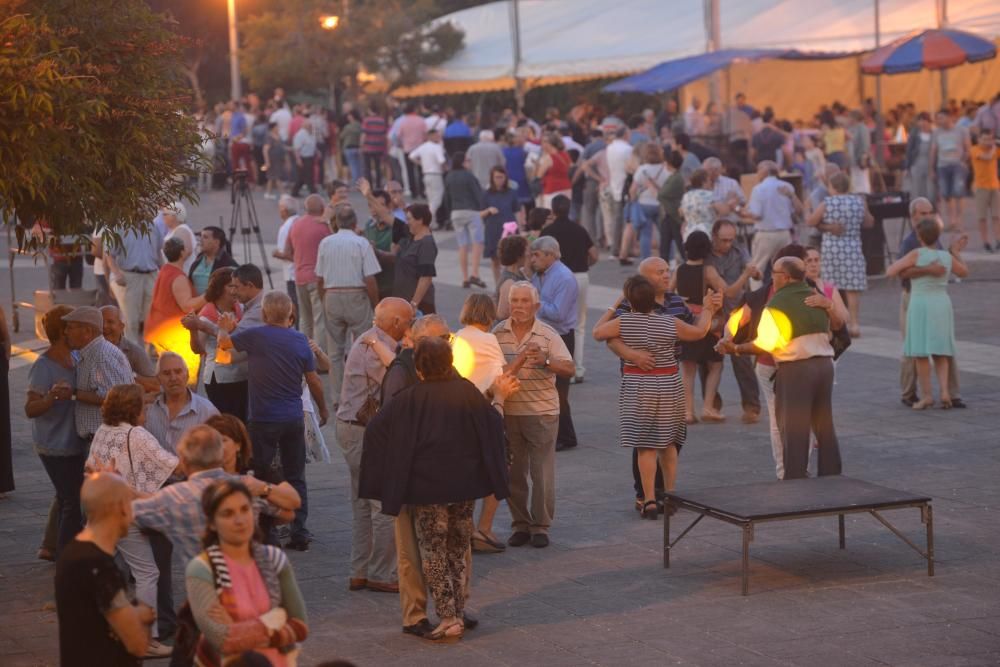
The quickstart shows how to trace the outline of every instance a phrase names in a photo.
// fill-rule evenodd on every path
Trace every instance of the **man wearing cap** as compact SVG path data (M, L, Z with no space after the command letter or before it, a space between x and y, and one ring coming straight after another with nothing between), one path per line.
M156 224L150 224L146 230L130 229L120 234L121 243L116 246L106 245L104 252L105 270L113 293L118 302L126 327L126 335L134 342L143 344L139 326L149 311L157 272L163 262L161 251L165 235Z
M116 346L104 338L102 334L104 323L100 310L90 306L77 307L61 319L66 323L65 334L69 347L79 353L79 362L76 369L76 387L72 396L77 402L75 421L77 434L89 442L102 423L101 408L105 395L114 385L134 383L134 375L125 354Z

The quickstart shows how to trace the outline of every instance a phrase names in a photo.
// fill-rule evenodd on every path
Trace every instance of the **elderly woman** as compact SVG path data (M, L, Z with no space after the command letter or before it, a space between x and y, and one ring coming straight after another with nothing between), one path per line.
M215 481L202 495L202 508L207 522L202 542L204 550L187 564L185 582L190 609L201 635L196 651L195 665L217 665L230 664L242 656L250 664L247 652L273 667L287 667L295 664L299 644L308 636L306 608L291 565L281 548L256 543L252 494L245 484L233 479Z
M206 295L196 296L192 284L184 268L184 264L189 252L180 238L171 238L164 243L163 252L168 262L160 270L154 285L152 302L144 327L144 339L161 351L178 351L184 357L189 369L197 369L197 357L191 350L175 349L179 347L176 334L181 328L181 320L186 314L201 308L206 304Z
M161 447L155 437L143 427L145 416L144 392L140 384L115 385L107 394L101 409L103 423L95 433L86 465L91 470L114 468L139 496L155 493L178 467L178 457ZM157 588L159 573L148 538L133 524L128 533L118 544L118 550L128 565L136 582L135 593L139 601L155 609L157 605ZM155 639L150 642L149 655L169 655L169 649ZM158 637L155 620L151 631L154 638Z
M381 500L383 514L397 516L405 503L414 517L418 547L424 575L441 622L427 638L437 641L455 641L464 633L463 614L469 583L465 557L473 531L474 500L492 495L499 499L507 498L508 488L504 430L500 414L471 382L458 376L452 365L452 351L446 340L433 337L419 340L413 353L419 383L397 394L369 423L365 431L359 497ZM501 405L514 381L498 387L493 405Z
M42 321L50 347L39 355L29 370L25 414L32 422L32 438L35 450L55 489L57 539L55 547L56 554L75 537L83 524L80 503L80 489L83 482L84 466L87 454L86 444L77 434L75 426L75 402L71 400L73 389L76 385L74 358L63 334L65 325L61 318L71 312L73 308L59 304L46 313Z
M541 146L543 152L537 164L535 176L541 180L542 188L542 196L541 207L551 208L553 199L560 194L571 198L572 185L569 176L569 172L572 165L572 158L566 150L565 145L558 133L548 132L543 135Z
M406 208L407 223L410 234L399 241L399 250L396 256L393 296L406 300L416 309L425 314L435 313L433 278L436 274L435 262L438 250L430 228L432 220L432 213L426 204L412 204Z
M247 365L243 363L232 363L231 352L218 349L218 337L213 333L218 325L220 316L228 312L237 323L242 318L243 307L236 298L236 286L233 280L234 268L227 267L214 270L203 296L207 302L198 315L200 322L190 323L190 348L202 356L202 376L206 396L220 412L233 415L243 421L247 419L248 395Z
M702 231L709 236L714 223L718 216L728 214L732 209L728 203L714 201L714 193L709 183L708 173L704 169L698 168L691 174L690 187L681 200L680 211L684 221L682 228L682 237L685 242L689 235L695 231Z
M161 210L163 220L168 230L164 238L164 242L173 238L178 238L184 243L185 252L183 269L186 275L190 270L195 258L196 240L194 232L186 223L187 215L186 207L180 202L176 202ZM172 261L166 258L167 263Z
M638 462L644 495L642 518L657 519L658 509L655 493L655 479L658 462L662 473L665 491L672 491L675 487L678 455L686 438L685 403L674 352L677 341L695 341L704 338L710 329L713 316L722 306L722 295L709 291L705 299L705 307L694 324L690 325L672 316L653 312L656 305L654 286L644 276L634 276L625 283L623 297L631 305L632 311L613 318L621 299L614 309L609 309L594 328L594 340L603 341L619 338L630 348L647 352L653 357L654 367L648 370L627 364L623 366L619 401L621 446L638 448Z
M805 222L811 227L815 227L822 232L821 249L823 260L821 275L825 281L831 282L845 292L849 317L849 331L851 336L856 338L860 335L859 318L859 294L867 289L867 267L862 248L861 229L874 226L874 218L868 210L866 198L861 194L850 193L850 179L846 173L841 172L831 177L830 181L833 191L810 215Z

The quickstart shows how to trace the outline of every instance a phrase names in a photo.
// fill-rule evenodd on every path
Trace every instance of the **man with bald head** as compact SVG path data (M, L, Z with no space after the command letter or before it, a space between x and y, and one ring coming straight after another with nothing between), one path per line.
M86 527L63 550L58 560L55 580L56 604L59 627L60 666L68 667L98 665L137 665L146 653L155 611L145 604L133 604L128 598L125 580L113 561L117 544L128 532L132 517L132 490L119 476L109 473L99 473L86 478L81 489L81 504L87 519Z
M655 304L652 312L656 314L671 315L689 324L694 323L694 317L682 297L669 291L670 277L670 269L667 261L659 257L651 257L642 261L638 267L638 273L652 282L655 292ZM655 364L652 354L645 350L636 350L627 346L619 337L607 341L608 348L621 359L622 367L626 363L648 370L653 368ZM633 450L632 467L636 497L637 509L641 510L641 505L644 498L643 488L638 466L638 450ZM632 311L632 307L623 295L615 305L609 308L598 324ZM655 482L658 498L662 497L663 483L661 474L658 469ZM680 348L678 343L675 354L679 354Z
M119 348L123 353L136 377L136 381L148 391L157 391L159 387L154 366L144 347L136 343L124 335L125 325L119 308L114 305L107 305L100 308L103 319L103 335L106 340Z
M779 334L771 354L777 364L774 386L775 414L781 441L784 471L783 479L806 478L812 432L816 434L819 450L818 475L823 476L841 474L841 458L832 415L833 361L834 351L830 342L831 322L836 326L841 325L830 300L815 291L805 280L805 264L801 258L789 256L776 259L772 271L774 293L761 316L761 329L769 319ZM734 344L730 341L721 342L717 349L735 354L759 354L763 352L757 343L771 347L758 339L753 342Z
M411 305L402 298L388 297L379 302L374 311L374 325L355 340L346 360L336 424L337 439L351 473L352 535L350 590L368 589L379 592L398 592L393 517L381 514L381 504L377 501L359 498L359 480L364 432L367 422L374 414L368 409L380 401L382 381L401 341L410 329L415 314Z
M309 338L315 340L323 350L327 350L326 322L322 295L319 290L316 268L320 243L332 233L330 226L323 218L325 207L324 199L320 195L312 194L306 198L304 205L305 213L297 217L289 230L284 248L283 257L293 262L298 308L299 330Z

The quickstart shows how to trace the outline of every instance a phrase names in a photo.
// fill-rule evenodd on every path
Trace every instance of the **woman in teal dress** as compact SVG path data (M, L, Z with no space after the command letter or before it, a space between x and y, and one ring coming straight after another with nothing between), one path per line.
M888 268L887 275L896 276L911 268L925 268L937 264L945 269L937 275L924 275L912 278L909 305L907 311L904 345L904 356L915 358L922 399L911 406L916 410L922 410L933 405L930 364L932 359L939 384L941 407L947 409L952 406L948 376L949 366L955 351L954 317L951 301L947 291L949 275L964 277L969 273L959 254L965 242L964 238L947 250L940 249L938 241L943 225L938 219L923 219L917 226L917 234L921 247L910 252Z

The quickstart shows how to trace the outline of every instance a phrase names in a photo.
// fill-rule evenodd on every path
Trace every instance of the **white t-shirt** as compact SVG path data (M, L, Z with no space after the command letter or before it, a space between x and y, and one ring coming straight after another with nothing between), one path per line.
M409 153L410 160L419 161L423 174L442 174L446 158L443 147L440 143L426 141Z
M634 181L637 185L638 193L638 200L640 204L651 205L659 205L657 195L660 188L668 178L670 173L665 164L662 163L658 164L643 164L636 171L634 175ZM650 185L654 186L652 188L646 187Z
M170 230L164 238L164 242L176 236L182 240L190 253L184 263L183 269L186 275L194 262L196 254L196 239L194 233L186 223L182 223L171 231ZM164 262L167 261L164 255Z
M287 107L280 107L270 114L269 122L276 123L279 131L279 136L283 142L288 142L290 126L292 119L292 115Z
M474 362L472 371L467 378L484 394L490 387L498 376L502 374L505 361L504 355L495 335L489 332L482 331L472 326L467 326L456 333L456 338L464 340L472 349Z
M104 264L103 259L95 257L93 265L93 272L95 276L101 276L105 275ZM92 240L101 245L103 245L101 228L98 228L92 235Z
M627 175L627 167L633 152L633 146L623 139L615 139L606 149L606 153L609 172L609 182L608 187L612 198L616 201L622 201L622 194Z
M276 247L283 250L286 246L289 232L298 215L292 215L282 223L278 230ZM283 277L286 282L295 280L294 261L279 260L283 273Z

